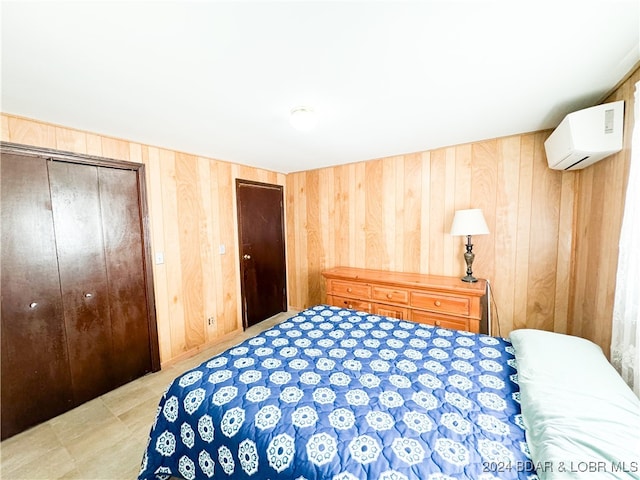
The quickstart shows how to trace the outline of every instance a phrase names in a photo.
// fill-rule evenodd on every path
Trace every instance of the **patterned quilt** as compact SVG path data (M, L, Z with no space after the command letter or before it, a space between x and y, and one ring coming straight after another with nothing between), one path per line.
M215 357L175 379L162 398L143 459L139 480L175 477L187 479L238 479L345 480L366 479L397 480L494 479L534 479L536 474L528 455L520 412L518 384L512 345L504 339L435 327L320 304Z

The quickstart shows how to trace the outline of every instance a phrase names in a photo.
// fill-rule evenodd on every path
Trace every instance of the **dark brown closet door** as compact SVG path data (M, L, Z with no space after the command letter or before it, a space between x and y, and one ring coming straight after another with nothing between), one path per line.
M1 196L1 299L1 332L2 342L1 365L2 372L1 401L2 439L70 409L72 405L71 382L68 362L56 252L46 159L4 153L0 158Z
M142 240L143 236L138 193L137 173L131 170L100 168L98 170L102 224L106 226L103 231L112 331L113 358L112 373L116 387L152 371L152 359L145 283L143 273L145 269Z
M97 166L49 161L49 174L64 315L68 344L68 350L75 403L79 404L108 391L115 382L111 373L112 359L111 352L112 348L111 319L104 249Z

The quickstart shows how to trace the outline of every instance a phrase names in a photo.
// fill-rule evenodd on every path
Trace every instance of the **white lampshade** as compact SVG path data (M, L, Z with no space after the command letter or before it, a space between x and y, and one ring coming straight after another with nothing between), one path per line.
M465 210L459 210L455 212L450 234L456 236L465 236L472 235L489 234L489 230L483 215L481 209L467 209Z
M316 127L317 119L314 111L309 107L302 107L297 107L291 110L290 117L290 124L296 129L300 131L309 131Z

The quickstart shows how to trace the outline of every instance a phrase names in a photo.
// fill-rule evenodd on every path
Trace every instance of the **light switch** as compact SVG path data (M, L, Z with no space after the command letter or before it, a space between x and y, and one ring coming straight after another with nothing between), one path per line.
M159 265L160 264L164 264L164 253L162 252L156 252L155 259L155 263Z
M219 247L219 254L222 255L226 253L226 248L224 244L220 244Z

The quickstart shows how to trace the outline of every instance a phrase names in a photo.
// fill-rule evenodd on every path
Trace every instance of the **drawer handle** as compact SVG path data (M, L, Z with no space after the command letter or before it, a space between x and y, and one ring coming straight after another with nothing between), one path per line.
M435 326L439 326L441 325L441 321L440 320L436 320L435 322Z
M345 290L349 293L353 292L352 291L352 288L350 287L349 287Z
M390 293L389 293L385 296L389 299L392 299L393 295Z
M353 309L353 305L352 304L348 304L348 308L351 309Z
M435 306L437 307L441 306L441 302L438 300L437 299L434 303Z

